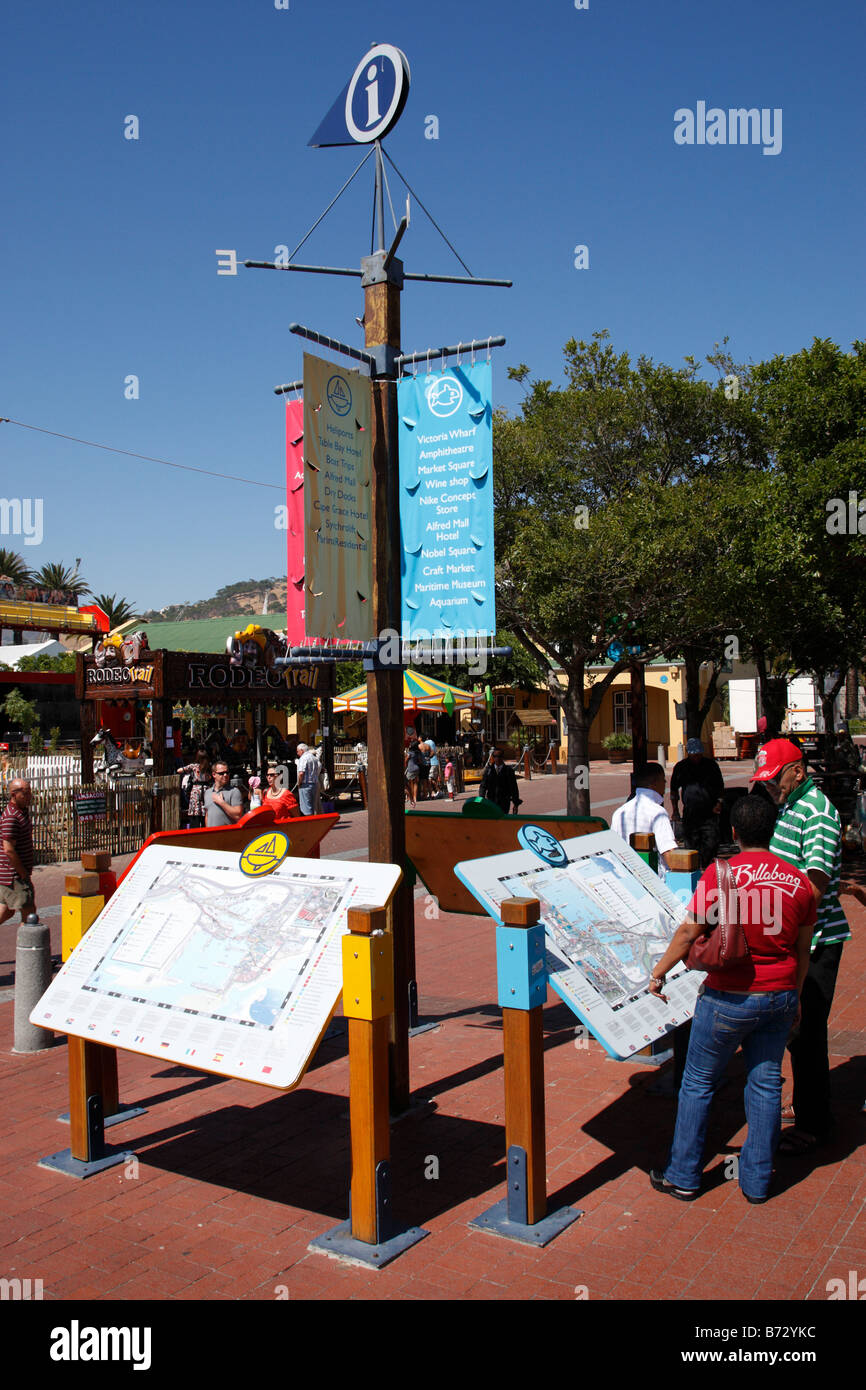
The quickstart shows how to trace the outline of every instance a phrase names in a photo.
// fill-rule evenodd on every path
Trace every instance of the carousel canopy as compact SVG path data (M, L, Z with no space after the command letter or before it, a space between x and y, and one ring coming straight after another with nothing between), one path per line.
M485 697L484 693L466 691L416 671L406 670L403 674L404 709L437 711L451 714L456 709L474 708L485 709ZM365 683L333 699L333 713L367 713L367 688Z

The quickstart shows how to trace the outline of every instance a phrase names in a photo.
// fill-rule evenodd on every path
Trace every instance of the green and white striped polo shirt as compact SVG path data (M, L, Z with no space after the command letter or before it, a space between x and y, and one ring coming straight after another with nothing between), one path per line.
M812 869L828 875L829 883L819 904L812 947L849 940L851 933L838 896L841 866L841 821L835 808L809 777L792 792L779 811L770 847L771 851L806 873Z

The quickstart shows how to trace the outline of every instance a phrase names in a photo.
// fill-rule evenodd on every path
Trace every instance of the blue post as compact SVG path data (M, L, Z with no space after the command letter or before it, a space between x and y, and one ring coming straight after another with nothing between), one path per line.
M582 1213L565 1207L553 1213L547 1213L544 1095L543 1029L542 1013L547 991L544 932L538 900L531 898L510 898L501 903L502 925L496 926L498 1001L503 1010L503 1034L506 1136L506 1198L469 1223L474 1228L542 1248Z

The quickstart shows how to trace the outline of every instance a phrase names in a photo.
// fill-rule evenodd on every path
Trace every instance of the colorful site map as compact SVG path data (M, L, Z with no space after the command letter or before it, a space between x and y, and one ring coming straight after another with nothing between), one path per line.
M644 861L613 832L606 831L561 842L569 861L562 867L551 867L527 850L457 864L455 873L497 921L502 899L513 896L538 898L545 928L547 965L551 985L610 1052L619 1059L635 1053L691 1017L702 976L676 966L666 983L667 1005L647 993L651 969L662 956L683 914L683 906Z
M252 880L240 871L237 854L155 845L145 850L42 998L31 1018L44 1026L192 1066L286 1088L296 1085L339 999L341 987L341 942L352 903L386 904L401 876L395 866L286 858L271 875Z

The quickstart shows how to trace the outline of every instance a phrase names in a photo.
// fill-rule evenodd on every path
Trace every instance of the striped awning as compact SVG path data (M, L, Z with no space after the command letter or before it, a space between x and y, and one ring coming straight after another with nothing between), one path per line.
M451 713L456 709L485 709L485 696L483 692L470 692L437 680L420 672L406 670L403 674L404 708L415 711L426 710ZM365 683L333 699L333 713L367 713L367 688Z

